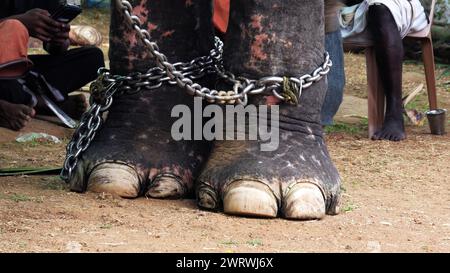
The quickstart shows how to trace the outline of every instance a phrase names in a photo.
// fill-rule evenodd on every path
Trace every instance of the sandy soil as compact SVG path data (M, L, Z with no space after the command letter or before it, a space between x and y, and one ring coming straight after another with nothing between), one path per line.
M0 252L450 252L450 134L443 136L433 136L428 133L428 126L408 127L408 140L399 143L375 142L367 139L364 131L331 133L327 135L330 152L343 178L343 196L342 211L340 215L313 222L297 222L278 219L270 220L232 217L198 210L194 200L169 201L151 200L143 198L132 200L117 199L107 195L73 193L55 176L0 177ZM64 144L17 143L13 140L17 134L0 128L0 167L45 166L59 166L64 158ZM63 138L69 136L70 132L47 122L33 121L26 131L46 131ZM364 96L365 83L359 73L357 77L349 75L348 94ZM448 85L449 78L439 80L439 97L442 105L448 107L450 103ZM420 66L406 66L406 73L414 73L418 77L406 78L412 88L424 81ZM347 55L350 73L365 61L361 56ZM420 102L427 99L423 94L418 100L417 105L424 107Z

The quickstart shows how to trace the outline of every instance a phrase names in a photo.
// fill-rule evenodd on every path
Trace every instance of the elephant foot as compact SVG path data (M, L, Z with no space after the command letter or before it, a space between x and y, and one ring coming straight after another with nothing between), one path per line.
M321 137L295 132L281 131L281 138L285 140L275 152L264 152L259 150L258 141L216 141L211 155L199 179L199 187L197 191L198 206L205 209L214 210L222 210L227 214L250 217L273 218L278 216L293 220L321 220L326 214L333 215L339 212L340 190L340 177L330 158L325 145Z
M278 214L278 207L277 200L271 189L262 183L253 181L239 181L233 183L225 190L223 200L223 211L227 214L241 216L265 218L275 218ZM323 194L319 187L313 184L307 183L299 183L286 194L281 210L284 218L294 220L319 220L324 218L326 214L326 206ZM198 205L205 209L214 209L216 206L217 198L211 197L215 194L207 194L203 188L198 199Z
M275 218L278 213L278 207L277 200L270 187L260 182L254 181L238 181L231 184L225 191L223 201L224 212L228 214L253 217L270 218ZM325 215L325 204L324 197L320 189L316 185L308 183L299 183L294 186L285 196L281 210L285 218L296 220L307 220L322 219Z
M296 91L294 104L281 103L277 97L270 94L252 94L247 101L250 107L245 110L255 119L231 116L224 118L224 124L231 120L245 130L245 137L240 140L216 140L209 158L198 180L197 198L199 207L215 210L222 210L226 213L254 217L273 217L280 216L288 219L303 220L321 219L326 215L337 214L340 197L340 176L331 159L324 141L320 120L322 106L327 90L327 80L320 75L323 69L325 51L323 31L310 31L324 26L324 1L302 1L302 9L291 9L299 1L289 0L248 0L246 1L230 1L230 21L224 51L224 66L226 70L249 79L259 79L274 76L289 78L315 78L308 86L304 83L299 86L293 82L279 87L279 91L290 93ZM255 132L270 133L269 140L259 134L259 138L252 138L251 129ZM223 135L232 136L242 132L234 128L229 131L224 127ZM274 24L279 18L283 18L283 23ZM262 149L263 145L271 149Z
M88 190L92 192L103 193L103 192L118 196L125 198L134 198L138 197L140 190L140 184L138 175L134 169L128 165L115 163L103 163L94 168L89 177L88 184Z
M177 106L193 109L193 99L177 86L167 84L165 79L148 75L157 66L146 45L136 39L136 30L130 26L121 6L117 1L112 1L110 41L110 63L111 75L136 75L137 71L143 76L140 82L131 81L132 90L127 94L115 97L104 124L89 147L82 156L70 182L72 191L82 192L86 190L97 191L110 191L124 197L134 197L143 195L153 198L181 198L193 193L194 182L210 150L210 144L204 141L192 141L188 138L176 142L171 133L172 125L179 119L172 116L172 110ZM214 45L213 26L211 22L212 14L212 2L204 1L188 5L183 1L140 1L131 1L134 9L140 17L142 26L147 26L153 41L157 43L171 62L188 62L201 56L208 56ZM206 76L195 81L203 85L209 85L215 77ZM158 82L162 85L156 88Z
M176 141L172 138L171 127L175 120L171 115L171 109L178 104L190 106L193 102L190 96L183 94L175 87L167 86L157 97L150 91L144 91L138 94L117 98L111 108L106 121L94 140L83 155L75 174L70 182L74 191L82 192L86 190L96 192L106 192L126 198L133 198L144 195L149 198L170 199L176 199L183 198L193 193L194 187L194 181L210 151L210 146L207 142L186 140Z

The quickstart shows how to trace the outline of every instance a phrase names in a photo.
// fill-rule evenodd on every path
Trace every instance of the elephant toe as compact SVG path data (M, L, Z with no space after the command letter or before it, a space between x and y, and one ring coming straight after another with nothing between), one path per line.
M88 191L100 193L107 193L125 198L134 198L138 197L140 190L140 181L137 172L131 167L125 164L111 163L104 163L95 167L91 173L88 180Z
M153 182L150 186L146 194L147 198L148 197L159 199L177 199L181 198L186 195L186 190L183 183L180 178L172 175L161 175L156 177Z
M322 192L319 187L313 184L307 183L298 183L290 189L284 198L282 210L284 217L288 219L297 220L318 220L324 218L326 213L326 209L324 197Z
M225 191L223 200L224 206L224 212L228 214L253 217L270 218L276 217L278 213L278 204L275 196L267 185L257 181L249 181L242 180L231 183Z
M198 189L197 196L197 202L199 207L206 210L217 210L219 206L219 200L217 192L211 187L208 185L203 185Z

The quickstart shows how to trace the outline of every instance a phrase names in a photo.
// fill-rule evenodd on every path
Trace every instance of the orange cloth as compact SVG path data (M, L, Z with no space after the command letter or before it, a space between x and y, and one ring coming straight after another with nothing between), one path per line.
M229 17L230 4L230 0L214 0L214 14L213 19L214 25L220 32L225 33L226 33L228 25Z
M22 76L32 66L32 62L27 57L29 34L27 29L20 21L13 19L9 19L0 21L0 78L14 78Z

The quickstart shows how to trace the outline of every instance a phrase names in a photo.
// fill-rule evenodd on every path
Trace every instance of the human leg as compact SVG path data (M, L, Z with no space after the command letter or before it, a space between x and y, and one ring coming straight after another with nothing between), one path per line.
M383 5L373 5L369 7L368 18L368 29L372 32L375 42L374 46L375 48L377 65L385 92L386 100L386 108L385 119L381 130L375 133L372 139L398 141L405 139L406 135L404 127L402 97L402 81L403 43L397 26L391 13L387 7Z
M34 114L33 108L28 105L31 101L31 97L22 90L21 86L16 79L22 76L29 68L31 64L27 57L28 32L23 24L16 20L5 20L0 23L0 114L0 126L14 130L18 130L22 129Z

